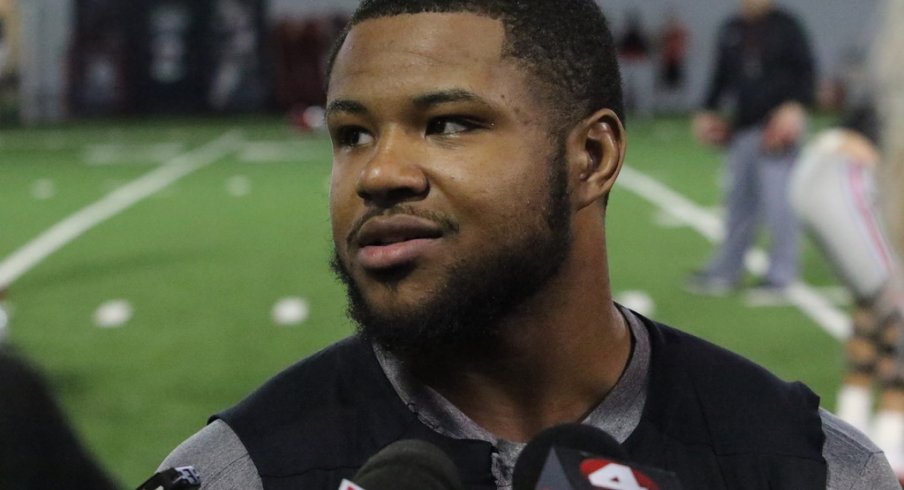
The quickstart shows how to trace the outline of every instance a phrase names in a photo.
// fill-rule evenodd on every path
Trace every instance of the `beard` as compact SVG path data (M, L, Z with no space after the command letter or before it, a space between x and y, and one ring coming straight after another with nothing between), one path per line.
M346 285L348 300L348 316L356 323L358 335L400 358L412 361L418 359L441 364L445 359L476 360L497 353L505 334L502 321L530 298L538 293L561 268L568 256L572 240L570 225L570 205L564 147L561 141L549 164L548 177L549 187L543 219L508 230L512 239L494 247L489 242L484 253L471 259L454 262L446 269L443 280L435 289L428 300L403 312L386 313L377 310L367 300L335 249L331 263L334 273ZM525 209L527 215L534 210Z

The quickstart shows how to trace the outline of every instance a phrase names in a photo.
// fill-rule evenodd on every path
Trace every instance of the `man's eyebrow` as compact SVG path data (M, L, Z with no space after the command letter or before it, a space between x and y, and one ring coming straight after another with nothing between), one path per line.
M486 100L469 91L461 89L452 89L427 93L413 98L413 104L417 107L423 109L442 104L458 102L475 102L487 106L491 105Z
M451 89L422 94L413 98L412 102L414 106L420 109L424 109L442 104L460 102L470 102L490 107L491 104L484 99L469 91L462 89ZM336 99L328 104L326 111L326 116L329 117L333 114L338 113L345 113L357 115L361 115L369 113L368 108L363 104L357 101L348 99Z
M353 100L338 99L329 103L326 110L327 118L332 114L340 112L359 115L368 113L368 109L361 103Z

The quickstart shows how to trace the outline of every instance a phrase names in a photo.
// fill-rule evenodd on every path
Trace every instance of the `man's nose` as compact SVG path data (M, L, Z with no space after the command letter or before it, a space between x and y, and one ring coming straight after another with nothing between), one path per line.
M420 164L418 153L413 142L407 140L411 138L400 131L392 131L384 134L375 150L361 172L356 183L357 194L367 202L382 207L389 207L399 203L423 198L429 190L429 181Z

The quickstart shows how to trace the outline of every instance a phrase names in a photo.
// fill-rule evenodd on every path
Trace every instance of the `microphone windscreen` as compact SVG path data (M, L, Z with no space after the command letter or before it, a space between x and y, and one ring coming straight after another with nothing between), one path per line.
M628 455L618 442L604 431L591 426L573 423L555 426L542 431L527 444L519 456L513 472L513 489L519 490L526 489L534 490L539 479L550 452L554 447L571 449L619 460L628 460Z
M422 440L409 439L394 442L371 457L357 473L353 479L355 483L367 490L464 490L456 466L442 450L434 445Z

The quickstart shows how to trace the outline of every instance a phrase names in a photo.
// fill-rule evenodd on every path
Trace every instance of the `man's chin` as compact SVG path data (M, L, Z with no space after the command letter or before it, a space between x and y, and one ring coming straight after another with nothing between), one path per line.
M426 301L413 305L395 305L391 308L379 305L360 302L351 302L348 315L356 322L358 335L398 357L411 361L426 360L440 364L449 358L469 358L481 355L475 349L482 351L494 345L492 329L475 321L466 320L466 315L461 317L460 312L450 308L441 301L429 301L428 297Z
M407 265L384 269L367 271L364 275L367 282L372 284L372 287L387 289L391 291L395 291L399 289L407 279L408 280L416 268L412 263ZM358 281L359 285L362 282Z
M412 308L402 308L397 306L393 308L380 307L376 305L371 306L358 303L350 305L349 315L356 323L359 336L378 345L383 349L399 356L409 357L419 350L433 350L431 347L434 343L429 326L431 322L425 318L424 313Z

